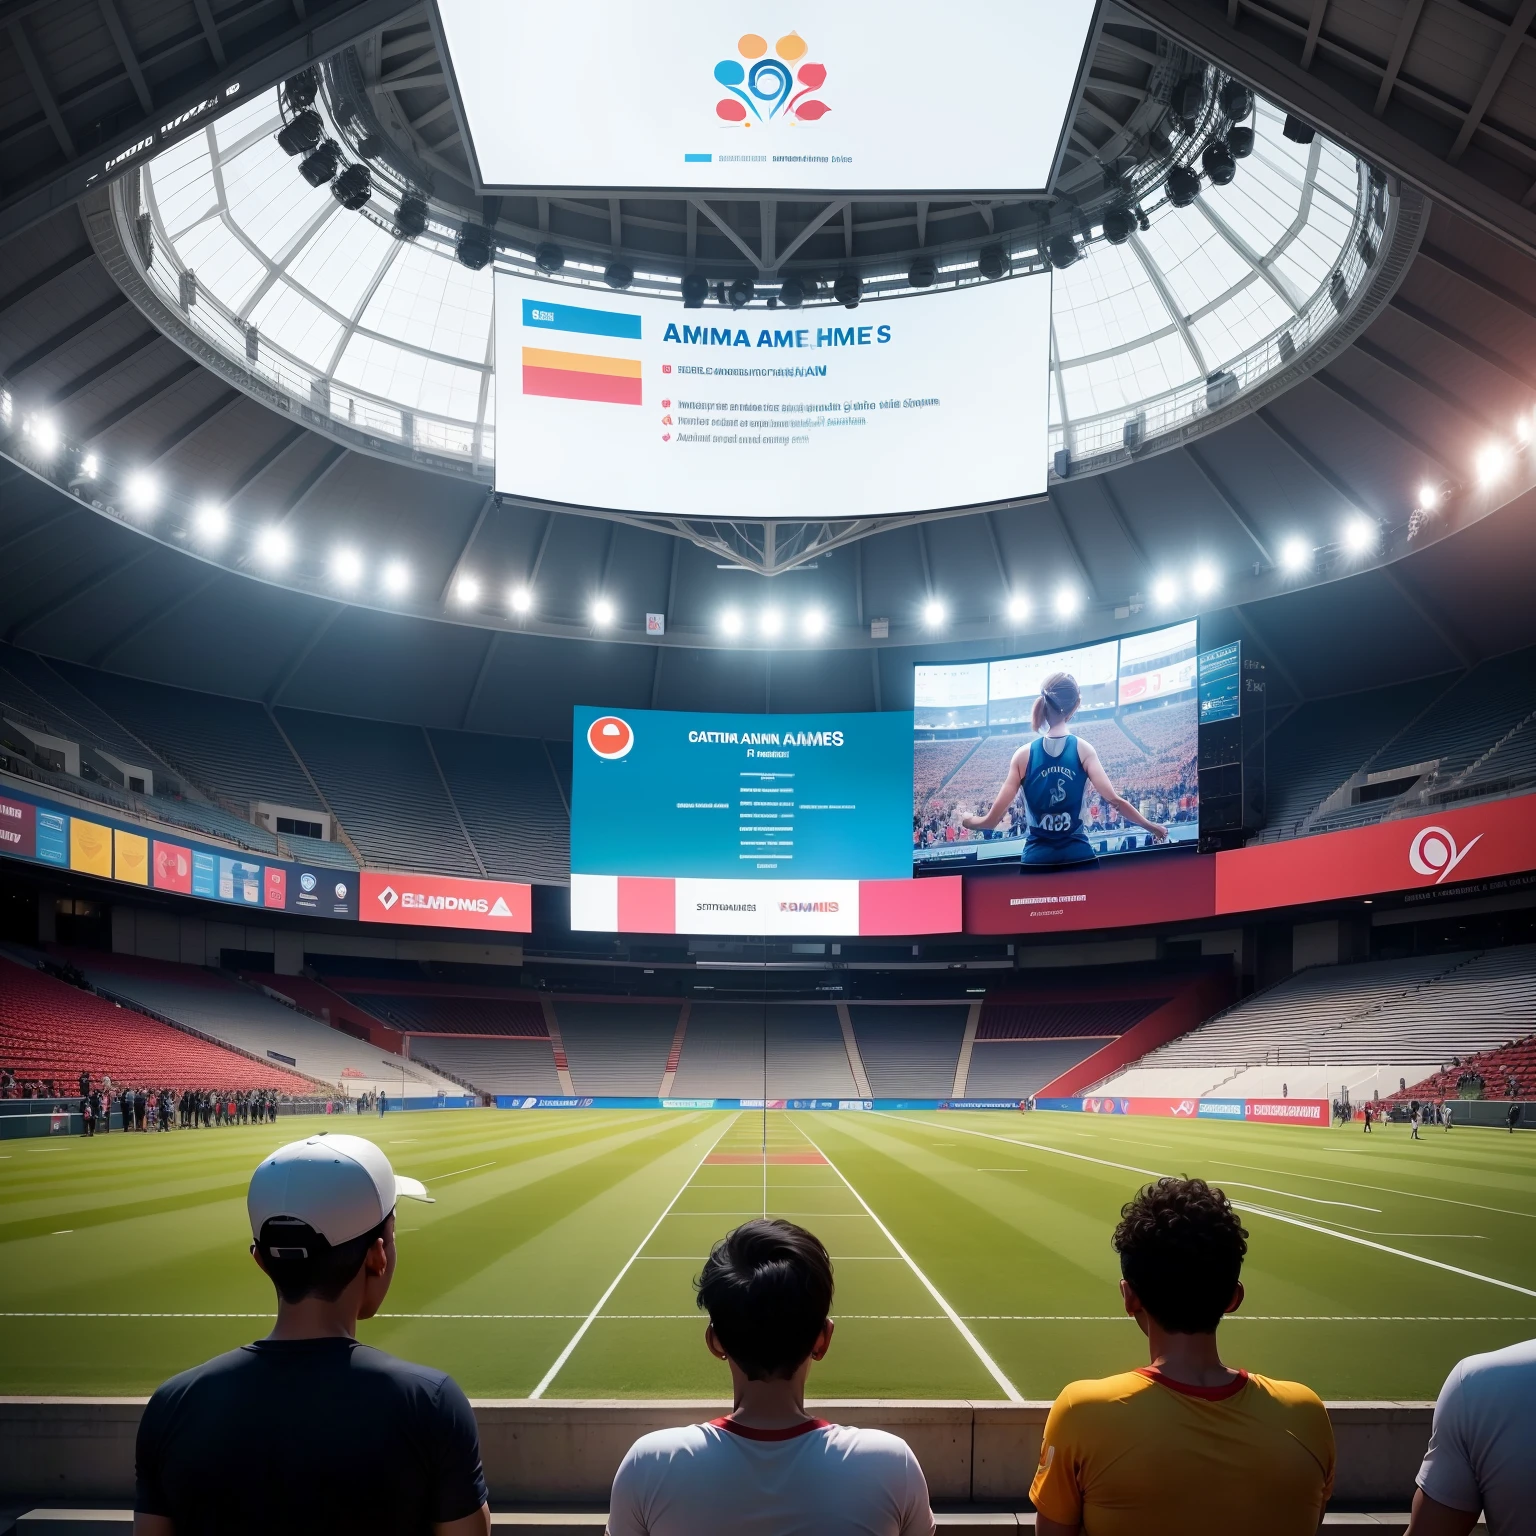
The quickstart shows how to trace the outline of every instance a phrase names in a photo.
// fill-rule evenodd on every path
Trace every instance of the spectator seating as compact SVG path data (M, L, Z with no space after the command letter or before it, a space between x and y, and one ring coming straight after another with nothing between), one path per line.
M1166 993L1150 985L1144 995L1129 997L1063 997L1034 1000L1003 998L988 1001L981 1012L965 1087L965 1097L1025 1098L1135 1025L1167 1000Z
M963 1005L903 1005L855 1004L848 1007L855 1037L872 1095L883 1098L947 1098L951 1096L969 1009Z
M346 999L396 1029L411 1034L492 1035L510 1038L548 1038L548 1032L539 1003L511 999L487 992L477 996L474 989L458 989L450 995L434 995L367 990L361 992L342 983L337 988Z
M192 966L78 950L67 956L95 985L262 1058L275 1051L308 1077L346 1086L352 1092L377 1087L398 1092L403 1077L410 1092L459 1092L459 1087L398 1056L390 1054L271 999L255 987L242 984L224 974Z
M54 666L32 653L0 643L0 704L11 704L34 716L40 725L53 724L53 734L94 745L129 762L154 769L158 766L150 749L66 679Z
M917 740L914 744L914 804L919 805L936 792L964 761L978 747L978 738L966 737L957 739Z
M550 1039L471 1038L446 1036L413 1042L413 1065L418 1069L437 1068L487 1094L561 1095L563 1091L556 1068Z
M1461 1080L1469 1074L1483 1078L1483 1097L1491 1099L1536 1097L1536 1034L1531 1034L1500 1047L1461 1060L1389 1096L1394 1100L1457 1097Z
M968 1098L998 1097L1023 1099L1033 1094L1071 1067L1115 1038L1112 1034L1100 1037L1022 1039L985 1043L978 1041L973 1050L964 1096Z
M267 1089L303 1095L314 1091L310 1081L275 1064L265 1065L0 956L0 1064L14 1070L18 1079L53 1079L64 1096L73 1096L80 1071L90 1071L95 1082L109 1074L114 1083L172 1088Z
M430 737L440 768L469 834L490 877L562 881L569 871L569 820L562 792L544 742L449 731L430 731Z
M358 868L357 861L343 843L284 832L283 840L291 851L295 860L307 864L345 870L354 870Z
M1141 998L1075 1001L1071 1000L1034 1003L1013 1001L988 1002L983 1008L976 1036L976 1043L1053 1038L1113 1038L1125 1032L1167 1000L1163 995Z
M561 999L554 1006L572 1084L577 1093L603 1096L648 1097L657 1096L678 1018L678 1005L674 1002L641 1003L574 1002ZM422 1049L430 1052L430 1042L421 1042Z
M832 1005L694 1003L672 1088L675 1097L857 1097L857 1091L837 1015Z
M294 748L317 781L325 797L368 864L385 868L479 877L483 872L468 842L423 729L282 708L276 714Z

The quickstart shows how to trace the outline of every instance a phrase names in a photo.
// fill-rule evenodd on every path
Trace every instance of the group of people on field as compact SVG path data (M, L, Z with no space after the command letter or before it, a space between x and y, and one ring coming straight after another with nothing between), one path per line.
M96 1085L88 1071L81 1071L78 1081L81 1134L88 1137L115 1129L143 1132L228 1125L276 1124L279 1096L270 1090L155 1089L114 1085L109 1075Z

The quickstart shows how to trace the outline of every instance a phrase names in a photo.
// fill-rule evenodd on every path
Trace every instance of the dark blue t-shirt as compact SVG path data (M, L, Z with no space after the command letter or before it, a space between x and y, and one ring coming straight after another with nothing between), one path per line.
M475 1420L465 1394L449 1376L345 1338L251 1343L172 1378L154 1392L139 1426L136 1454L136 1511L171 1518L178 1536L224 1533L356 1533L360 1536L424 1536L434 1525L471 1515L487 1498Z

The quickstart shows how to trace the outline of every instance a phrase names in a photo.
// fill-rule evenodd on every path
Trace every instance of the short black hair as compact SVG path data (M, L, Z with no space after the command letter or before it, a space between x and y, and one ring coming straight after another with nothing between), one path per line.
M357 1275L374 1243L385 1235L389 1217L364 1234L334 1246L322 1235L303 1221L281 1216L264 1221L257 1242L263 1266L284 1301L293 1305L313 1295L334 1302Z
M707 1309L718 1343L751 1380L785 1379L793 1375L810 1354L829 1316L834 1290L832 1264L824 1244L809 1231L783 1219L755 1219L742 1224L715 1244L695 1285L698 1307Z
M1196 1334L1213 1333L1234 1297L1247 1247L1247 1235L1224 1192L1200 1179L1164 1177L1140 1190L1123 1208L1112 1242L1120 1257L1122 1275L1154 1319L1168 1332Z

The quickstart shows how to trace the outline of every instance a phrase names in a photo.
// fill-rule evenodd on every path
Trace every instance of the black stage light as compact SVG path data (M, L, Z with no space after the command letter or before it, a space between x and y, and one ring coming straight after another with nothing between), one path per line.
M834 283L833 294L836 301L850 310L858 307L862 296L862 279L855 273L845 273L838 276Z
M1112 244L1119 245L1127 241L1134 226L1134 217L1128 209L1114 208L1105 213L1103 220L1103 230L1105 238Z
M1165 184L1170 200L1174 206L1182 208L1189 206L1200 191L1200 177L1191 167L1176 164L1168 173Z
M1285 119L1282 132L1285 138L1300 145L1309 145L1316 135L1313 127L1294 115L1288 114Z
M428 217L428 203L418 194L407 192L401 198L394 218L394 231L400 239L413 239L422 234L426 228Z
M1286 330L1279 335L1277 343L1277 349L1283 364L1288 364L1294 360L1297 351L1294 339L1290 331Z
M363 137L356 146L358 155L365 160L377 159L383 152L385 147L383 139L379 135L370 133Z
M340 149L334 141L326 140L311 154L300 163L299 169L301 174L310 185L317 188L326 184L336 175L340 160Z
M286 79L283 90L285 100L290 109L297 113L312 105L318 92L318 80L314 70L307 68Z
M682 277L681 289L684 307L693 309L702 308L706 302L709 294L709 285L707 279L695 272Z
M1051 265L1058 270L1062 270L1072 265L1078 257L1078 249L1072 236L1066 232L1052 238L1048 243L1047 252Z
M1072 470L1072 455L1070 449L1064 448L1056 451L1053 457L1053 465L1054 471L1058 478L1063 479L1070 477Z
M304 110L297 113L277 134L277 141L286 154L293 156L311 151L320 141L323 133L323 125L319 114L312 110Z
M344 168L331 184L332 194L342 207L350 211L357 211L367 205L372 193L372 180L370 171L365 165L353 163Z
M1205 84L1203 74L1190 76L1175 89L1174 102L1178 113L1185 125L1187 131L1198 118L1204 102Z
M1330 281L1329 290L1329 297L1336 311L1342 315L1347 305L1349 298L1349 290L1346 282L1341 272L1335 271Z
M457 260L468 269L477 271L483 269L492 258L494 246L492 232L483 225L467 222L462 227L456 242L455 252Z
M747 306L755 295L755 285L751 280L743 277L732 282L726 292L727 301L733 310L738 310Z
M1206 174L1214 185L1221 186L1229 185L1236 176L1236 162L1227 144L1220 140L1214 140L1206 146L1202 156L1202 164Z
M1233 156L1238 159L1245 158L1252 154L1255 142L1255 131L1250 125L1242 124L1231 128L1227 135L1227 145Z
M932 286L937 276L937 269L933 259L926 257L917 257L912 261L908 271L908 283L913 288L926 288Z
M1234 123L1247 118L1253 110L1254 102L1253 93L1240 81L1228 79L1222 87L1219 98L1222 110Z
M604 272L604 281L612 290L623 291L630 287L634 279L634 270L628 263L617 260L609 263Z
M1008 258L1002 246L994 244L984 248L978 253L978 269L984 280L995 281L1001 279L1008 271Z
M539 243L534 253L535 264L542 272L553 273L562 269L565 263L565 253L559 245L553 242L547 241Z
M802 280L792 277L782 281L779 290L778 299L786 308L797 309L803 306L806 296L806 286Z

